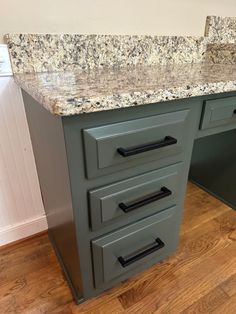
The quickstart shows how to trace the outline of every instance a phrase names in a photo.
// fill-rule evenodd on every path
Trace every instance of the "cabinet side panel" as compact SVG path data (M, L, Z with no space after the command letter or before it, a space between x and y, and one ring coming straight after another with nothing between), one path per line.
M195 142L192 156L191 165L189 176L190 180L231 207L236 209L236 151L235 147L236 129L233 130L197 139Z
M49 234L55 250L71 285L72 291L77 301L82 297L82 285L81 280L79 258L77 250L76 235L76 231L74 223L73 211L67 161L61 117L54 116L46 110L31 97L26 92L22 91L29 128L36 164L39 180L41 192L49 228Z

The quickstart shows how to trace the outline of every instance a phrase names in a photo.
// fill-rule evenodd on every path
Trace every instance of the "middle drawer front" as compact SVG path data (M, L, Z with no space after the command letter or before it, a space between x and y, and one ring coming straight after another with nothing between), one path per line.
M189 109L182 110L138 119L112 124L84 130L83 132L85 149L87 177L90 178L100 175L122 170L126 168L136 166L140 164L162 159L179 154L183 152L188 138L188 132L185 132L188 128L190 113Z
M182 162L157 170L122 181L114 183L114 184L89 191L89 193L91 224L93 231L104 226L105 224L114 222L118 220L124 220L128 217L136 220L157 212L162 210L168 206L174 205L178 196L181 186L179 183L181 179L183 164Z
M162 212L147 218L98 239L92 241L92 247L94 268L95 286L98 287L106 283L113 281L122 280L139 271L165 258L176 249L178 243L179 223L180 225L181 211L176 205Z

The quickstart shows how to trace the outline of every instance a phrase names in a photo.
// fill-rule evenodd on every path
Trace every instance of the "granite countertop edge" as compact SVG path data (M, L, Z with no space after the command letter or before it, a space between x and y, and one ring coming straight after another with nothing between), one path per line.
M30 83L24 79L25 75L15 75L14 78L17 85L24 90L37 101L53 114L59 116L69 116L87 113L111 110L130 107L164 102L189 98L194 97L203 96L236 91L236 76L234 80L220 80L216 82L199 82L184 84L181 86L170 86L163 88L158 87L150 89L149 88L145 89L145 85L141 90L137 89L131 92L125 91L101 95L102 93L96 96L87 97L85 96L80 97L80 94L73 98L68 97L62 98L56 96L50 93L50 88L48 93L42 90L35 83ZM50 72L46 74L50 76ZM63 95L63 90L61 92Z

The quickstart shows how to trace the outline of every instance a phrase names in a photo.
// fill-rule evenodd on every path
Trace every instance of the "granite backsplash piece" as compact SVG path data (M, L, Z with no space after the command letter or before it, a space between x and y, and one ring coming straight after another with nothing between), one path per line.
M165 64L176 63L194 63L203 61L207 40L203 37L199 37L153 36L106 35L52 34L8 34L6 38L10 53L13 70L14 73L23 73L61 71L70 71L76 69L83 69L102 68L114 66L124 67L128 66Z
M231 53L226 53L226 49L218 43L236 43L236 18L228 18L213 16L208 16L206 22L205 37L160 36L136 35L91 35L69 34L8 34L5 38L8 45L12 63L13 73L27 73L69 71L80 69L89 70L87 69L114 67L141 66L153 66L159 64L169 64L198 63L207 61L214 62L218 60L221 62L234 63L234 57L233 48L231 47ZM223 56L225 61L221 60L219 56ZM223 47L223 51L219 50ZM230 62L230 55L232 58Z
M206 62L210 63L231 64L236 64L236 17L226 17L208 16L206 22L205 35L210 37L212 42L207 45L207 49L205 57L206 57Z
M212 16L208 16L206 20L205 32L205 36L213 38L212 39L212 41L216 41L219 43L236 43L236 17L226 17Z

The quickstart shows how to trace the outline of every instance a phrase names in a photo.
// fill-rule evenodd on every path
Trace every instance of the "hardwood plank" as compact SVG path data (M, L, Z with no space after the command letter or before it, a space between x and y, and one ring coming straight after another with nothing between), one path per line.
M35 239L31 239L11 249L11 248L7 249L0 253L0 287L7 282L14 280L19 274L23 276L31 272L37 271L46 265L51 264L56 262L56 258L48 239L47 235L43 235L43 236Z
M142 298L132 306L126 308L127 312L125 313L134 313L134 307L144 311L148 303L148 307L156 307L156 313L179 313L183 310L191 305L193 301L198 300L203 295L208 293L212 289L221 283L225 278L229 278L232 272L235 271L236 263L235 248L236 250L236 243L224 249L224 254L220 250L214 259L210 257L195 265L186 272L182 273L171 273L160 280L146 296ZM137 292L135 290L135 297L139 291L141 294L142 289Z
M200 267L195 267L190 271L193 271L195 276L193 276L190 285L186 284L187 280L181 281L184 288L179 289L177 294L174 294L174 298L169 302L162 307L162 311L167 312L173 313L175 310L177 314L183 309L191 305L193 300L197 300L203 295L208 294L211 289L215 287L221 283L224 279L229 277L234 270L235 272L236 259L235 254L236 246L232 246L230 254L226 254L226 257L217 253L215 263L211 261L211 264L209 264L209 259L205 262L198 265ZM228 256L231 259L228 262ZM191 274L189 271L189 277ZM198 273L196 276L196 271Z
M198 190L193 192L195 193L189 194L187 192L187 196L185 202L185 208L189 209L185 211L183 219L183 223L181 227L181 234L182 234L197 227L203 223L209 221L225 212L232 210L217 199L213 197L204 191L197 189Z
M118 299L115 298L108 302L104 302L99 306L95 306L92 310L91 307L87 307L86 304L82 306L71 305L72 313L75 314L116 314L120 314L125 313L125 312L121 304Z
M68 299L71 303L72 299L70 291L60 271L59 267L55 267L55 269L51 266L48 267L43 267L40 271L32 273L26 276L20 281L13 282L4 287L5 293L2 294L2 288L1 290L0 313L5 313L3 309L7 309L6 312L15 313L21 312L32 311L36 308L44 311L41 312L44 313L68 302ZM24 301L22 304L22 299Z
M207 294L202 297L197 301L195 302L189 307L186 310L182 311L182 314L202 313L210 313L229 300L229 296L219 287L221 286L217 286L217 287L213 289Z
M211 312L214 314L223 314L221 313L228 314L235 314L236 310L236 295L232 296L234 297L229 298L229 300L227 300L224 304L220 306L216 309L213 311Z
M198 193L202 191L202 190L199 189L198 186L193 183L189 181L187 186L186 195L188 196L192 195L191 196L196 192Z
M40 237L47 234L49 232L46 230L43 231L35 234L19 240L14 241L10 243L0 246L0 253L4 251L4 250L8 250L9 248L14 247L17 245L19 245L24 242L27 241L31 240L35 238Z
M236 293L236 273L234 274L227 280L221 284L221 287L224 292L229 296L230 296L230 297L235 295Z

